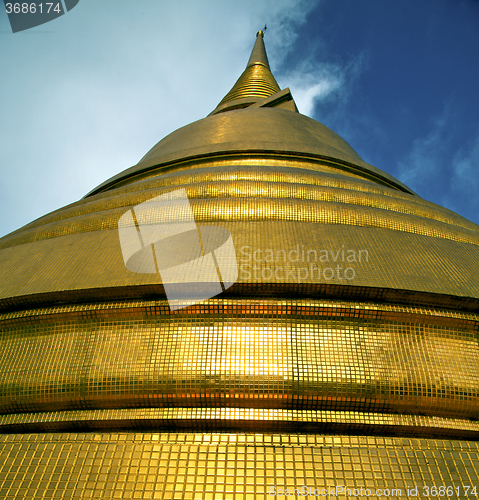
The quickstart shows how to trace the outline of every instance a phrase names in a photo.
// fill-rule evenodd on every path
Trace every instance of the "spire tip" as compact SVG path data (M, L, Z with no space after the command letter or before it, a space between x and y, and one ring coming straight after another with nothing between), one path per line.
M267 29L266 23L263 29L258 31L256 35L257 38L260 34L262 38L264 38L264 34Z

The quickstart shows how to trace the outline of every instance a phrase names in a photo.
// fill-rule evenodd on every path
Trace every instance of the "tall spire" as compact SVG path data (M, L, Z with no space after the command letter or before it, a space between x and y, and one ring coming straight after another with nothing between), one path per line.
M255 64L261 64L265 66L269 71L270 69L269 62L267 56L264 43L264 32L260 30L256 35L256 40L249 60L246 68Z
M263 40L264 32L260 30L257 34L254 46L246 68L233 87L223 99L213 113L221 111L246 107L260 100L268 97L280 91L280 88L271 72ZM225 106L226 102L229 105Z

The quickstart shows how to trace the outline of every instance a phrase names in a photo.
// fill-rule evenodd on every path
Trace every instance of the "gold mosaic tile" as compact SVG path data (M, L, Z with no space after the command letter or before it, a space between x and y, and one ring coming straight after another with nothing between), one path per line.
M334 498L343 500L361 497L352 493L363 488L363 496L374 499L390 497L413 498L416 491L418 498L477 498L479 479L476 470L479 458L479 451L477 442L404 438L386 438L377 436L289 434L193 433L113 433L99 434L91 433L0 435L0 497L5 500L54 498L71 499L124 499L253 500L278 496L294 489L311 494L293 498Z
M285 300L240 301L230 299L212 300L171 313L165 301L135 301L64 306L1 314L0 356L3 360L0 378L0 408L3 413L104 408L179 407L215 408L219 407L279 409L305 411L346 411L422 415L461 419L478 419L479 349L477 341L478 315L438 309L343 301Z

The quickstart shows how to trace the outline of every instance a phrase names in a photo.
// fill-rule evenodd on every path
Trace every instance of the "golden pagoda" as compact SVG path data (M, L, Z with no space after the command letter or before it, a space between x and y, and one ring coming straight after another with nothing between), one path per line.
M392 176L364 162L344 140L322 124L299 113L289 89L281 90L271 73L260 30L244 73L210 116L176 130L156 144L139 163L103 183L79 201L47 215L0 239L1 369L0 499L137 499L246 500L284 495L299 498L476 498L478 490L479 426L479 226L421 198ZM175 224L196 232L201 244L180 244ZM177 280L167 273L180 263L191 277ZM209 262L215 272L194 274L198 262ZM159 260L157 242L164 236L169 254ZM174 308L168 290L183 303Z

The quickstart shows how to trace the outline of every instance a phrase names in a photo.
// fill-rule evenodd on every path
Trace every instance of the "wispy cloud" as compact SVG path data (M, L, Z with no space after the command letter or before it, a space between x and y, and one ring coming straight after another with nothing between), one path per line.
M458 139L454 131L458 129L457 118L452 103L446 103L441 113L433 122L430 130L426 135L415 140L410 151L406 157L398 163L399 179L414 190L423 198L433 201L458 213L475 222L479 222L479 199L477 195L479 188L479 131L468 136L461 134ZM457 149L458 142L466 145Z
M19 34L3 36L4 55L0 77L0 166L2 170L0 210L10 215L0 221L0 236L62 206L77 200L106 179L136 163L156 142L175 129L206 116L229 90L244 69L253 45L255 32L268 23L266 41L268 53L279 60L288 52L308 14L318 2L311 0L246 0L240 4L219 0L163 2L144 0L140 2L81 2L70 14L51 22L53 32L39 40Z
M364 53L342 64L337 64L323 63L316 61L312 54L296 66L293 70L282 75L282 81L286 82L291 89L296 102L301 113L312 116L318 103L329 99L333 99L339 103L346 103L357 79L364 67L366 58Z
M346 69L326 64L318 65L314 65L310 63L305 63L299 67L293 72L283 76L283 80L288 82L288 85L291 89L297 105L301 113L311 116L313 113L315 105L319 100L324 99L334 93L342 92L346 78Z
M412 144L412 147L405 159L398 162L398 170L400 174L400 180L413 189L418 191L428 186L434 177L443 166L450 139L448 133L451 121L451 110L450 106L446 104L440 115L433 122L430 130L424 137L416 138Z
M265 21L267 19L268 30L266 34L266 38L268 47L268 52L274 67L280 67L293 48L301 32L301 28L307 20L307 18L313 9L318 7L322 2L318 0L279 0L274 3L274 9L269 6L264 10ZM264 2L264 5L269 4L269 2ZM255 2L260 4L263 2Z
M479 199L478 195L479 189L479 130L471 147L460 149L453 158L452 168L451 195L447 202L451 205L458 203L462 200L466 201L469 210L472 208L475 212L468 216L479 224Z

